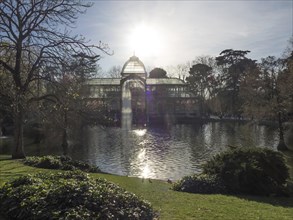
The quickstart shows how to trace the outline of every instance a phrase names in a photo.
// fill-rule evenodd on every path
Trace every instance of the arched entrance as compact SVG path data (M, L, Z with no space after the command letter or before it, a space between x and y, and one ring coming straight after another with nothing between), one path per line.
M134 77L136 78L129 78L124 80L121 85L122 86L121 111L121 127L125 129L130 129L134 123L135 126L136 125L144 125L146 122L146 112L145 89L145 81L138 77Z

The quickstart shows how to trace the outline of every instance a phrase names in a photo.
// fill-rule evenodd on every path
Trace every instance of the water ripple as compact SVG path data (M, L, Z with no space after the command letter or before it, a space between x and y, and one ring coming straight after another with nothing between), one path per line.
M275 148L276 142L277 132L259 126L251 128L250 125L244 125L215 122L202 125L175 125L169 129L157 128L140 129L129 131L123 131L118 128L110 128L102 129L98 127L88 128L83 131L85 136L82 144L83 148L73 147L71 153L72 157L78 159L87 161L100 167L103 171L120 175L135 176L147 178L164 179L178 179L186 175L201 172L201 165L209 158L221 151L227 148L227 145L240 146L255 146Z

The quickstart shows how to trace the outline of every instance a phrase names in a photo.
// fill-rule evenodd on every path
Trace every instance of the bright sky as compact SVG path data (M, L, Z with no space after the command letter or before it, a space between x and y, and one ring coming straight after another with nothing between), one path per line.
M105 72L116 64L121 66L135 53L142 60L146 67L164 67L192 61L196 56L205 55L217 56L225 49L250 50L249 58L258 59L271 55L280 57L293 33L293 0L257 1L223 1L194 1L124 1L95 1L94 6L89 9L86 14L79 17L77 25L76 33L81 34L94 43L101 41L108 44L114 52L113 56L105 56L99 63Z

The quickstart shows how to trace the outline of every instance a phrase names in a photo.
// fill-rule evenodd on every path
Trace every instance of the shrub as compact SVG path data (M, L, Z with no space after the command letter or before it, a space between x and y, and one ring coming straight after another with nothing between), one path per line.
M154 213L149 203L138 199L138 197L103 179L93 179L80 171L68 171L63 173L43 173L32 175L23 176L11 182L5 184L0 190L0 205L2 214L9 219L87 219L154 219Z
M24 164L40 168L54 169L71 170L80 170L88 172L101 172L99 168L88 164L81 161L76 161L67 156L54 156L48 155L50 156L34 157L28 157L24 160Z
M215 176L201 175L194 175L192 176L186 176L174 184L173 183L172 189L176 191L180 191L193 193L212 194L225 193L226 189L224 185L220 179Z
M203 173L207 175L215 175L223 181L227 188L232 193L240 193L262 195L276 194L283 193L285 183L289 176L289 172L282 154L269 149L253 148L241 148L237 149L231 150L218 154L204 164L203 169Z

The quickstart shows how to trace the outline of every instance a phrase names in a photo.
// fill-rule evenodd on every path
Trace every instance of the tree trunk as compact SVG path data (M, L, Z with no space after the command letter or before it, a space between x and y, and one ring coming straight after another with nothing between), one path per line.
M283 151L289 150L288 149L285 143L284 138L284 133L282 121L281 112L278 112L278 116L279 132L279 143L277 147L278 150Z
M203 99L204 98L200 97L200 115L202 119L204 115L203 103Z
M15 159L21 159L25 158L23 142L23 111L21 107L20 107L15 115L15 122L14 127L15 125L14 134L14 149L12 153L12 158Z
M67 136L68 138L67 131L67 127L68 121L67 116L67 112L65 112L64 115L64 124L62 138L62 144L63 154L66 155L67 155L68 151L68 143Z

